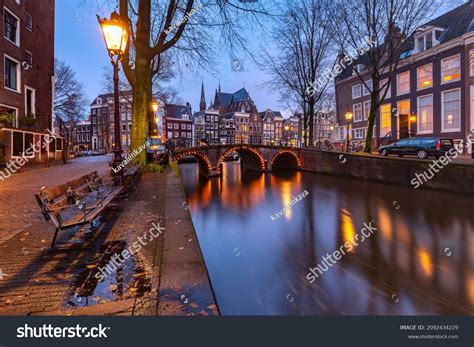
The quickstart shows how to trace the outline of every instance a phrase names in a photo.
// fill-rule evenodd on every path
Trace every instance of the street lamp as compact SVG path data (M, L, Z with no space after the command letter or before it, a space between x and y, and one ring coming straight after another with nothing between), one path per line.
M348 112L345 114L346 126L346 152L349 152L349 147L350 137L349 133L350 129L350 121L352 120L353 116L354 115L350 112Z
M128 44L129 33L128 30L128 23L121 18L121 16L114 11L111 15L110 19L101 18L97 14L98 21L101 27L106 45L114 70L114 101L115 105L114 110L114 140L115 144L114 149L114 155L113 164L116 168L122 161L122 144L121 137L120 116L119 109L120 105L119 98L119 64L122 59Z
M284 127L284 129L286 133L285 135L286 139L286 145L288 148L288 139L289 135L288 132L290 128L287 124Z

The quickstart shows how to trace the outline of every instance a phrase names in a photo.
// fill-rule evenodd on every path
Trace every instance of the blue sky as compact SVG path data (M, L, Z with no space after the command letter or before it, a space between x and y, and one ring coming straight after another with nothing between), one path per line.
M84 85L87 96L91 100L98 94L102 92L101 77L104 65L108 67L110 63L96 17L96 12L103 16L109 16L111 11L100 6L81 5L81 1L75 0L56 0L56 58L64 61L76 71L77 77ZM224 53L219 58L219 71L216 77L205 73L200 76L190 72L184 74L173 81L174 87L180 92L180 96L183 102L191 102L194 111L198 109L200 96L201 82L204 81L207 104L213 97L220 80L222 91L233 92L245 86L261 112L268 108L280 110L286 107L278 102L278 96L271 95L267 89L257 86L268 78L247 59L241 57L243 64L244 71L237 72L232 69L230 56ZM96 0L99 5L101 0Z
M96 17L97 12L103 17L110 15L111 10L102 5L105 0L56 0L56 58L64 61L76 71L78 78L84 85L87 96L91 100L102 91L101 79L104 66L111 66ZM218 59L219 72L215 77L205 73L201 75L191 72L185 72L173 82L174 87L178 90L182 101L191 103L194 110L198 109L202 80L205 84L206 101L208 105L220 81L223 92L233 92L245 86L258 107L259 112L269 108L276 110L286 109L286 105L280 102L278 96L259 86L263 81L270 79L263 72L253 65L251 61L242 57L237 57L242 59L244 71L238 72L234 71L231 66L231 56L223 52ZM442 13L453 7L460 5L464 0L449 0L439 7L439 12ZM258 46L257 39L253 39L255 46ZM89 1L91 5L83 5Z

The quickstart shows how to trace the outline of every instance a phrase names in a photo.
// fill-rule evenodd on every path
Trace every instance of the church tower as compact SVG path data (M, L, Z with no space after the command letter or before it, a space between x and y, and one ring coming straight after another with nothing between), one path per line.
M200 102L200 111L205 111L206 109L206 102L205 100L204 85L202 81L201 95Z

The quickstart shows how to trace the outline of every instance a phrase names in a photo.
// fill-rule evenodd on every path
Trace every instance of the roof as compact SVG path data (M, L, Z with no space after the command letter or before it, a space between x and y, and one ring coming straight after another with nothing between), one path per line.
M457 38L469 32L474 32L474 2L472 0L420 26L419 29L426 27L437 27L444 28L444 32L439 39L440 44L442 44ZM352 74L352 67L360 64L367 66L371 61L367 53L355 60L352 66L346 68L337 76L336 80L342 80L351 76ZM402 59L409 57L412 54L415 47L415 33L405 40L402 46Z
M187 120L182 116L186 115L188 116L190 121L192 118L191 111L188 106L185 105L167 104L165 106L165 117L170 118L180 119Z
M216 95L215 99L217 99L219 107L220 106L227 106L232 104L232 103L244 101L252 101L248 92L245 88L242 88L234 93L223 93L225 92L216 91Z
M259 112L259 115L262 119L262 121L265 117L267 113L267 112L271 112L276 119L276 117L281 118L283 118L282 113L278 111L267 110L263 112Z
M98 98L100 98L104 100L106 100L114 97L114 93L107 93L105 94L100 94L95 98L94 99L90 105L91 106L95 105ZM122 97L128 96L127 97L132 95L133 91L131 90L120 91L119 94Z

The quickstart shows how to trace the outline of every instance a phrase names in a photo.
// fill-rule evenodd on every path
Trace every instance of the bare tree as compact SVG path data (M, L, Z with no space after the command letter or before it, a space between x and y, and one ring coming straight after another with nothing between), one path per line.
M313 83L328 67L333 65L331 50L333 36L332 21L329 8L331 2L327 0L305 0L295 1L287 0L283 11L285 20L278 18L272 31L273 43L277 46L270 54L268 49L263 49L263 61L262 66L273 78L265 83L274 91L278 92L282 98L291 100L298 105L303 114L303 142L305 146L314 146L314 120L316 109L316 105L324 94L330 80L329 78L321 87L315 89ZM308 92L312 87L312 92Z
M364 150L370 153L376 115L380 106L384 101L394 74L406 49L406 41L422 23L434 13L438 0L337 0L333 10L334 23L342 53L348 56L348 51L356 51L361 48L361 43L368 40L373 43L364 56L352 64L352 69L362 83L363 87L369 90L371 104ZM371 81L372 85L368 85L367 81Z
M87 105L87 99L83 89L83 85L78 80L74 71L65 62L55 59L54 101L54 114L56 119L56 123L60 128L66 140L64 148L65 154L67 154L69 150L71 139L74 140L72 134L74 128L76 127L77 123L85 119L85 109ZM63 159L66 160L67 155L63 155Z
M119 0L119 8L120 16L129 23L131 38L122 62L122 69L133 91L132 131L131 135L132 147L136 148L145 142L147 135L147 124L153 120L151 105L153 94L153 79L155 75L159 74L164 60L170 57L170 63L179 70L181 65L188 67L197 66L205 69L213 66L213 56L216 51L226 47L233 49L237 46L245 48L246 41L242 35L242 29L241 19L248 23L262 15L267 14L264 3L273 3L269 1L247 2L234 0L204 0L200 2L193 0ZM146 159L145 152L139 158L139 163L144 164ZM219 38L211 34L219 30Z

